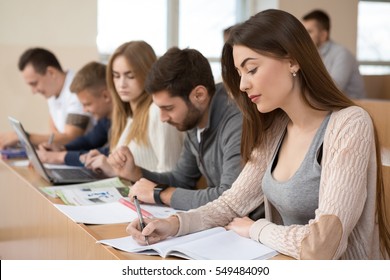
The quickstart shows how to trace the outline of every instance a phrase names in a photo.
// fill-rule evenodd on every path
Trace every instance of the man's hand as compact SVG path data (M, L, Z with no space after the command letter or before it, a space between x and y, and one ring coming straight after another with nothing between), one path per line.
M19 140L16 133L14 132L6 132L4 133L0 133L0 149L6 149L4 148L15 146L18 142Z
M84 166L89 169L90 169L99 174L104 174L109 177L113 177L116 176L116 175L113 169L107 160L107 157L99 152L98 150L92 150L86 154L85 159Z
M135 165L134 159L132 154L130 150L127 146L121 146L111 153L108 158L108 162L112 168L115 174L120 177L134 182L138 180L142 177L142 173L139 167Z
M157 184L144 178L142 178L130 187L129 197L132 202L135 195L141 202L145 203L154 204L156 203L154 199L154 188ZM173 187L169 187L162 192L161 193L160 198L165 205L170 206L170 202L172 195L175 190L175 188Z
M55 143L49 144L48 142L44 142L38 145L39 150L51 151L56 152L64 151L66 150L64 145Z
M43 163L56 164L64 164L65 154L66 156L66 151L58 152L46 151L48 150L43 149L39 149L38 148L37 153L40 159Z

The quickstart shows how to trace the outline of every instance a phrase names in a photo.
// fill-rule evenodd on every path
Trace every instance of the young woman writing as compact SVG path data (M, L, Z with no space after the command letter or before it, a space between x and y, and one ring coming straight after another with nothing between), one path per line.
M217 226L224 226L270 247L286 255L299 259L379 259L388 257L390 250L389 230L384 215L384 199L379 150L372 121L367 112L358 107L337 88L326 70L310 37L301 22L288 13L280 10L265 10L235 27L223 49L222 64L224 82L243 112L244 117L241 150L246 165L233 186L218 199L200 208L164 219L146 220L147 225L141 234L137 220L131 223L127 230L138 242L144 244L146 235L152 244L169 236L186 234ZM244 217L264 201L266 212L266 218L254 221Z

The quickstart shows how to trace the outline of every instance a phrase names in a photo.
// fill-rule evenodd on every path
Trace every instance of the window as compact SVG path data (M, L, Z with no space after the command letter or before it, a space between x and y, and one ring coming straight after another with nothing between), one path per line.
M165 52L167 39L167 25L166 21L167 7L166 0L112 0L98 0L98 26L97 45L99 53L107 56L115 50L120 45L128 41L137 40L144 40L152 46L157 54L161 54Z
M98 28L97 45L103 61L107 61L110 54L122 43L133 40L144 40L152 46L158 56L164 54L169 47L174 46L181 48L193 48L198 50L209 59L215 79L219 80L221 74L219 61L223 45L223 30L241 20L245 13L236 13L247 8L246 0L165 0L98 0Z
M187 0L180 2L179 23L179 47L182 48L190 47L198 50L209 59L213 71L214 77L217 81L220 80L221 74L221 68L219 59L222 51L223 43L223 29L224 29L236 23L236 0L212 0Z
M357 52L358 59L360 63L360 69L362 73L366 75L381 74L390 74L390 54L389 50L390 42L390 1L360 1L358 8L358 29Z

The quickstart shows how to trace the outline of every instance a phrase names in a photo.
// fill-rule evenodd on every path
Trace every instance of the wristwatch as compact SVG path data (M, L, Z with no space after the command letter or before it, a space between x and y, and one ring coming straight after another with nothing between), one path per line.
M153 194L154 200L157 205L164 205L164 203L162 201L160 196L163 191L169 187L169 185L165 184L158 184L154 187L154 191Z

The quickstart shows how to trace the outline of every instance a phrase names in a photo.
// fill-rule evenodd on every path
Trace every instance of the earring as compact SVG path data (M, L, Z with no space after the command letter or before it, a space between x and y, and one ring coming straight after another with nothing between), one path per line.
M294 72L292 73L293 77L296 77L297 73L296 75L296 72Z

